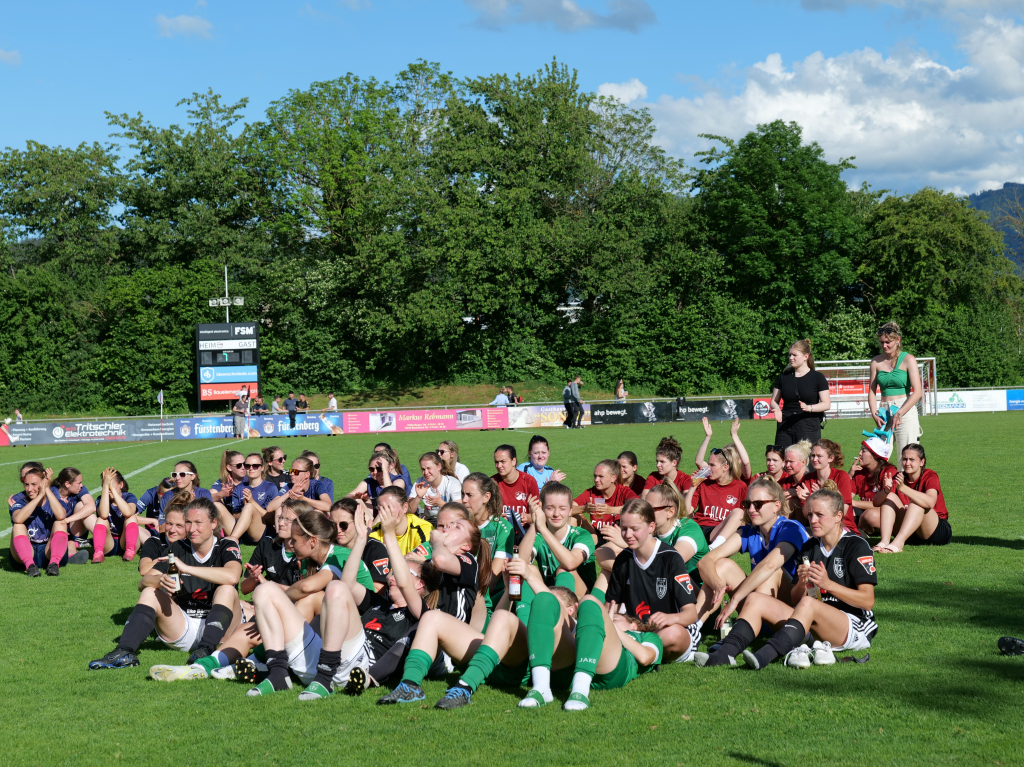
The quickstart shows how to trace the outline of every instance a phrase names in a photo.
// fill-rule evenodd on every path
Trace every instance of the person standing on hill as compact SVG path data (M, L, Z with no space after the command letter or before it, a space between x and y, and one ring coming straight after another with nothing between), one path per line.
M566 428L572 428L573 423L575 416L575 408L573 402L571 390L573 380L569 379L563 389L563 403L566 415L563 423Z
M810 340L805 339L795 342L789 349L789 364L778 377L773 387L771 406L778 421L775 444L784 449L804 439L813 444L821 438L821 426L824 415L831 407L828 383L824 375L814 369L814 361ZM779 399L783 402L780 409Z
M294 392L290 391L288 394L288 398L284 401L284 408L287 412L289 417L289 428L294 429L296 425L296 417L298 405Z
M889 322L878 328L877 337L883 352L872 359L870 367L870 380L868 396L869 409L878 427L882 428L886 423L877 415L878 405L875 390L878 386L883 405L895 410L891 420L894 433L895 448L893 454L902 456L903 449L909 444L917 443L922 433L916 407L923 394L923 385L916 358L902 350L901 330L896 322Z
M337 412L338 408L337 400L334 393L330 392L328 395L329 399L326 410L328 412Z
M581 376L577 375L570 384L570 395L573 401L575 415L575 419L571 425L574 428L583 428L582 423L584 411L580 393Z

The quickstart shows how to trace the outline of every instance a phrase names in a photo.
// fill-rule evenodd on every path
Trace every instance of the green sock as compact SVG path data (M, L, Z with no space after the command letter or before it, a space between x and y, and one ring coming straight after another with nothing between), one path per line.
M575 578L573 572L561 572L556 575L555 582L555 586L559 587L563 587L575 592Z
M264 663L266 662L266 653L264 645L261 643L253 649L253 653L258 660Z
M209 676L213 670L215 670L221 667L220 663L217 659L215 655L210 655L196 660L196 663L204 668Z
M532 603L535 596L535 593L529 585L524 580L521 586L521 600L515 604L515 615L521 620L523 624L528 626L532 607Z
M596 667L602 651L606 633L603 612L599 605L590 600L584 600L579 606L577 615L576 638L576 657L575 672L589 674L592 678L596 673Z
M492 672L499 663L500 659L493 649L486 645L481 645L472 658L467 669L461 676L461 682L475 692Z
M606 592L598 589L593 589L591 592L591 596L595 597L598 601L603 603L606 602Z
M417 649L412 649L409 653L406 660L403 672L402 681L414 683L420 685L427 673L433 663L433 658L425 652Z
M537 666L551 668L555 642L554 637L554 630L560 615L560 604L555 596L549 592L542 592L534 596L528 627L529 665L531 669Z

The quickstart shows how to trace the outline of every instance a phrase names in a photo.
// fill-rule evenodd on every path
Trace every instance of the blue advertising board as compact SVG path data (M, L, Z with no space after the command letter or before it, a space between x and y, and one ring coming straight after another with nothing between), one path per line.
M258 382L258 368L254 365L249 366L215 367L200 367L200 382L204 384L254 382Z
M1007 410L1024 410L1024 390L1006 390L1007 404Z

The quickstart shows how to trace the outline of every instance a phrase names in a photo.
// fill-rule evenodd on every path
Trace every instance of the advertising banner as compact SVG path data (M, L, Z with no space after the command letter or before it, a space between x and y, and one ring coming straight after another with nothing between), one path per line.
M676 410L675 421L699 421L705 417L713 421L741 419L751 419L754 412L754 399L737 399L705 400L688 402L681 397L675 404Z
M201 400L207 401L233 399L237 399L239 392L248 389L250 397L254 397L259 396L259 385L255 382L249 382L245 383L236 383L204 384L200 386L200 394Z
M417 410L382 412L344 413L344 433L415 432L456 430L461 429L494 429L509 428L508 408L467 408L465 409Z
M771 409L770 404L771 398L758 398L753 400L752 407L752 416L754 420L769 419L775 419Z
M605 424L630 424L635 422L635 403L616 403L614 404L596 404L591 406L591 423L596 425Z
M125 420L111 420L101 422L26 423L21 425L11 424L6 427L11 445L65 444L99 442L118 442L141 439L134 434L134 422ZM159 431L155 437L159 440Z
M229 439L233 437L233 417L226 417L212 416L199 418L176 419L176 438L181 439Z
M1008 390L1006 393L1006 402L1007 410L1024 410L1024 390Z
M201 367L199 373L200 385L219 383L237 383L250 382L254 383L258 381L258 368L254 365L237 365L228 367Z
M984 390L982 391L957 391L951 392L945 391L937 393L937 401L938 413L1006 411L1008 407L1009 393L1001 390Z
M564 405L557 405L532 406L508 408L508 428L519 429L549 427L564 427L565 413ZM580 424L587 426L592 424L592 405L584 404L584 413Z
M255 416L249 416L249 437L256 437L295 436L306 435L339 435L344 433L342 422L343 413L297 413L295 427L291 428L289 416L285 415Z
M137 420L128 422L129 428L130 440L135 441L160 441L162 427L164 441L176 439L175 419L166 419L162 421L158 419Z

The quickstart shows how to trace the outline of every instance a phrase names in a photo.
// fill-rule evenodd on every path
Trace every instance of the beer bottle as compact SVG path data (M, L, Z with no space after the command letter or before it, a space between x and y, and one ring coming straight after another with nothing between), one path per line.
M175 554L172 551L168 556L168 569L167 574L174 582L174 586L173 591L177 592L181 590L180 574L176 562Z
M521 601L522 595L522 580L520 575L509 575L509 586L508 590L509 600L514 602ZM519 559L518 550L518 546L513 547L512 559Z
M806 584L806 594L820 601L822 600L820 589L817 585L809 581ZM802 559L803 564L809 566L811 563L809 557L805 556Z

